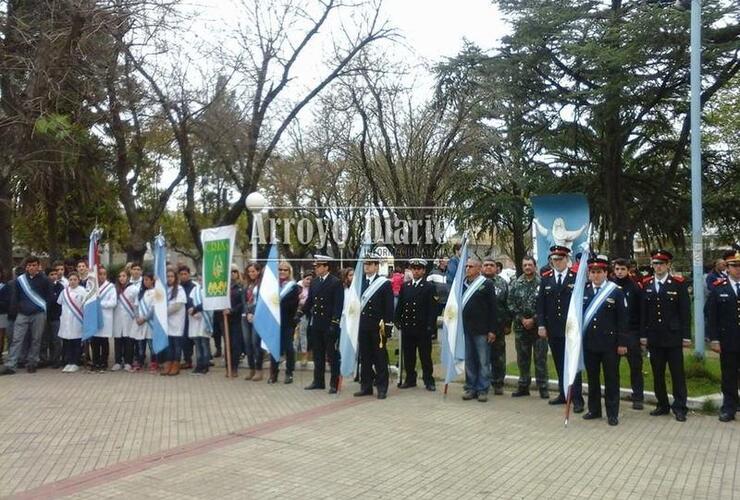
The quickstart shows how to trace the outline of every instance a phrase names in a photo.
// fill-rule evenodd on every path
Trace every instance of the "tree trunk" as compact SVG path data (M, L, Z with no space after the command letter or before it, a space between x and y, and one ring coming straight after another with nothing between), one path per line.
M10 190L10 169L7 169L7 175L5 175L6 169L0 170L0 267L8 270L12 269L13 264L12 257L13 242L12 235L12 202Z

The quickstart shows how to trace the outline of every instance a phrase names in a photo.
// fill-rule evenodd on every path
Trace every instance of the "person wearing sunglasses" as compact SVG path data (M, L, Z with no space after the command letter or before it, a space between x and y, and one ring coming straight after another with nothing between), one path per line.
M738 370L740 366L740 248L725 253L724 257L727 267L727 277L717 279L710 290L707 306L708 319L707 327L711 350L720 354L721 374L721 388L723 396L723 401L718 419L723 422L734 420L738 405Z
M285 355L285 384L291 384L293 380L293 374L295 366L295 352L293 342L293 335L296 324L296 317L301 291L301 287L293 279L293 269L287 260L281 260L278 264L278 275L280 290L280 313L281 317L280 332L281 355ZM271 358L271 372L267 382L273 385L278 379L280 359Z

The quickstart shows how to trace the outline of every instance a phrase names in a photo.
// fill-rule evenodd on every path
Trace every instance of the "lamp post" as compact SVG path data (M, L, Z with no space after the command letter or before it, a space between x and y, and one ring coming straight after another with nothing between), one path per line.
M702 211L702 176L701 151L701 0L691 0L691 21L690 34L691 40L690 63L690 81L691 93L690 114L691 136L691 168L692 234L693 288L694 295L693 312L695 347L695 356L700 358L704 357L704 283L702 277L703 272ZM684 0L681 4L689 3Z
M252 247L251 255L252 261L256 261L258 256L258 237L257 224L261 222L261 214L267 205L267 199L260 193L255 191L248 195L245 201L245 206L252 214L252 233L251 237Z

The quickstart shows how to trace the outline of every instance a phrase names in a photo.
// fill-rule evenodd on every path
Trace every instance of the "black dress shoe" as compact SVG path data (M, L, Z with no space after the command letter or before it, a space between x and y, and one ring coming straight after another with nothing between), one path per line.
M387 395L386 392L379 392L377 395L377 399L382 400L386 399Z
M286 384L292 384L293 382L293 375L291 374L286 374L284 382Z
M581 417L585 420L590 420L603 418L601 414L596 414L589 411L589 412L586 413Z
M675 417L676 421L681 422L685 422L687 419L686 413L680 412L675 412Z
M518 397L529 396L530 392L528 388L520 388L516 390L518 391L512 392L511 397Z
M643 410L644 407L643 402L644 401L637 400L633 400L632 404L632 408L636 410Z
M371 396L373 395L373 391L371 390L367 391L365 390L361 390L356 392L352 395L355 397Z
M316 382L312 382L312 383L304 388L306 390L321 390L325 389L325 386L323 385L317 384Z
M397 386L401 389L403 389L412 388L417 386L416 382L411 382L405 381Z
M16 371L14 369L7 366L2 366L4 367L0 368L0 375L11 375L16 373Z
M432 392L436 391L436 387L435 384L426 384L425 387L426 390Z
M328 391L329 394L337 394L338 392L338 391L337 387L330 387L330 389Z
M548 401L548 404L553 405L562 405L566 403L566 401L564 397L559 396L555 398Z
M619 425L618 424L618 418L615 416L610 416L612 417L608 417L608 425L613 426Z
M719 416L719 421L724 422L728 422L732 420L735 420L735 416L731 414L725 412L721 412Z
M575 402L574 405L573 409L574 413L582 413L584 410L584 402L580 401L582 402Z
M667 415L671 412L668 408L660 407L655 407L657 408L649 413L652 416L656 416Z
M548 399L549 397L549 390L546 388L540 388L539 390L539 394L541 399Z

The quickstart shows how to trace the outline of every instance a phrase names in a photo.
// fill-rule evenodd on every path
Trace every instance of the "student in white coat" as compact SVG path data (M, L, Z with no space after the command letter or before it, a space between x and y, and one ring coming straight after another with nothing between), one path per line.
M134 371L140 371L144 366L145 362L147 345L149 346L150 352L150 365L149 369L152 374L158 372L158 359L156 354L152 351L151 336L151 327L149 323L153 313L154 283L154 275L150 272L146 272L143 276L137 299L137 317L135 321L137 328L132 328L131 335L135 342L136 358L134 364Z
M188 329L189 338L194 342L196 353L196 365L192 373L195 374L205 374L209 372L210 354L210 339L213 332L213 311L203 311L203 301L202 286L196 282L190 293L188 304L188 314L189 316Z
M170 267L167 271L168 320L168 338L169 344L168 353L168 357L163 370L160 374L166 376L174 376L179 375L182 344L186 319L186 308L187 298L184 289L179 285L177 271Z
M127 270L121 270L116 281L117 304L113 316L114 360L114 364L111 370L116 371L123 369L128 372L133 372L134 341L129 333L131 329L139 327L135 324L138 290L138 286L130 284Z
M100 330L97 331L92 339L91 345L92 349L92 370L101 373L106 371L108 362L110 338L113 338L113 313L117 303L117 296L114 284L107 280L107 271L104 266L99 266L98 273L99 299L102 311L103 324Z
M72 272L68 277L68 285L60 295L57 301L62 307L58 336L62 339L63 347L63 354L65 366L61 372L68 373L79 371L79 366L81 354L81 342L83 326L83 303L86 293L84 288L79 285L80 281L77 272Z

